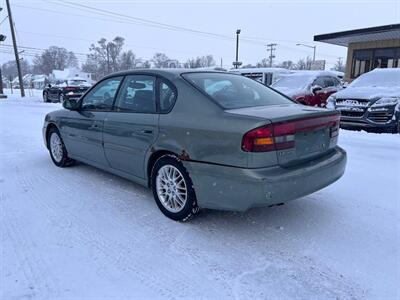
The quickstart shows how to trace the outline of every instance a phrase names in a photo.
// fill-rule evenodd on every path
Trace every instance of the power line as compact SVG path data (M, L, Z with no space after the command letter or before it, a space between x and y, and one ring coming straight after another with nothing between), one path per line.
M58 0L58 2L49 2L52 4L80 10L93 14L102 15L103 17L98 17L79 14L64 11L62 12L45 8L39 8L16 4L13 6L29 9L65 15L77 16L79 17L97 19L97 20L114 22L124 24L135 25L159 28L159 29L170 30L181 32L187 32L200 34L204 36L208 36L222 40L228 41L229 40L234 40L234 36L231 36L192 29L179 26L171 25L141 18L138 18L117 13L80 4L67 1L62 2ZM267 42L273 40L268 38L260 37L244 36L240 39L245 43L264 46ZM298 52L305 52L303 50L285 45L279 44L282 46ZM335 57L338 55L320 53L320 55L325 56ZM288 43L293 42L298 42L300 41L282 40L274 40ZM154 47L150 47L135 45L135 47L151 48L155 49ZM74 38L77 40L86 40L84 39ZM150 22L153 22L157 24L148 23Z

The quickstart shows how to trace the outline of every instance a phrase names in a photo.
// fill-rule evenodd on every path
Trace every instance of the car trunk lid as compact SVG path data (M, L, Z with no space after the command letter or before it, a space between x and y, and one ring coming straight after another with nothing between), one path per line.
M78 93L76 94L81 93L81 94L88 90L89 87L85 86L69 86L65 87L65 90L69 92Z
M269 127L273 145L269 148L250 150L254 155L258 156L263 155L264 150L269 151L274 150L276 151L278 163L283 166L288 166L313 159L326 153L336 146L340 115L336 112L318 108L308 107L294 104L292 105L281 105L245 108L228 110L225 112L243 115L252 116L258 119L264 119L268 124L261 128ZM257 161L261 162L263 161L257 158Z

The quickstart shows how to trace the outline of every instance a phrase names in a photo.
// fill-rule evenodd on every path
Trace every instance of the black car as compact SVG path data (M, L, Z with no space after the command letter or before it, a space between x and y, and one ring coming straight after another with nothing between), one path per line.
M73 78L74 79L69 79L62 83L53 85L49 84L43 91L43 98L44 102L64 102L65 99L72 100L78 100L91 86L85 79Z
M327 108L336 109L341 112L341 128L363 129L367 131L373 131L400 132L400 69L396 68L388 68L386 69L376 69L362 75L351 83L346 89L342 90L331 96L328 100Z

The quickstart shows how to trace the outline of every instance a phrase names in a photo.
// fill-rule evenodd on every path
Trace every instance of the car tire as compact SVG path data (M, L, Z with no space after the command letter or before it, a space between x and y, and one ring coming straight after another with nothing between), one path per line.
M178 221L185 221L189 220L199 211L192 181L186 169L176 156L170 155L164 155L155 162L151 174L151 185L154 198L158 207L164 215L173 220Z
M43 99L45 103L48 103L49 102L48 93L49 92L44 92L43 95Z
M64 94L60 93L58 97L58 99L61 104L65 101L65 97Z
M47 142L50 155L51 158L54 164L59 167L66 167L72 165L75 161L72 159L68 157L68 154L66 148L59 132L57 128L53 127L49 129L47 136Z

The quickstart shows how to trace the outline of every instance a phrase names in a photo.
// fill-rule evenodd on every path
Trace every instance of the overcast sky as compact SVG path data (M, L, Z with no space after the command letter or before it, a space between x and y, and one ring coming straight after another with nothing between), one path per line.
M164 52L170 57L183 62L188 58L199 55L212 54L219 63L222 57L224 67L230 67L235 56L235 33L237 28L242 29L239 56L240 62L254 64L267 56L266 43L278 43L275 61L297 60L308 55L312 56L312 49L296 46L296 42L317 46L317 59L326 59L328 66L332 66L339 57L346 57L346 48L342 47L313 42L313 35L396 23L400 23L400 0L382 1L332 0L321 1L267 0L263 1L191 0L180 1L98 0L10 0L18 39L18 44L25 47L46 48L52 45L61 46L78 53L78 58L83 61L90 45L103 37L110 39L118 35L124 37L126 44L125 49L131 49L139 57L150 59L155 52ZM11 42L8 19L0 25L1 33L6 34L7 38L0 50L1 63L13 58L11 54L4 53ZM202 34L181 30L167 30L158 25L148 26L134 18L140 18L179 27L216 34L214 35ZM75 6L76 3L132 17L114 16ZM0 6L4 8L0 15L0 22L7 16L4 0L0 0ZM32 60L31 56L36 50L28 50L24 59Z

